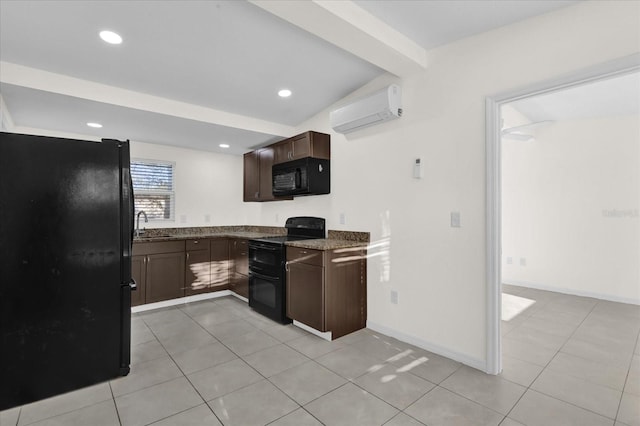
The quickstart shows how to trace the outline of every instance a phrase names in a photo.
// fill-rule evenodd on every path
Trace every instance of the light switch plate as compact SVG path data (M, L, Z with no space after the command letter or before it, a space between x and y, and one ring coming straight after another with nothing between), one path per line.
M451 212L450 215L451 227L453 227L457 228L461 227L460 218L460 212Z

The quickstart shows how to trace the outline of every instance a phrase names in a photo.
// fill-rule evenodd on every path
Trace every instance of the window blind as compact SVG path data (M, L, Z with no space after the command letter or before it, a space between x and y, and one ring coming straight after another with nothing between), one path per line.
M132 159L130 165L134 193L135 211L136 216L141 209L146 213L149 220L173 220L174 216L175 197L174 188L174 163Z

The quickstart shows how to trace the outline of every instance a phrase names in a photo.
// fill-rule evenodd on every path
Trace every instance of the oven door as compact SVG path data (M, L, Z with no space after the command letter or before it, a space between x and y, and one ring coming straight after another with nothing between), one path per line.
M258 241L250 240L248 246L248 254L249 270L268 276L280 276L285 263L284 246L277 244L262 243Z
M292 321L286 317L285 308L285 288L284 275L280 274L277 276L270 276L251 270L249 273L249 305L258 312L272 319L281 323L288 323Z

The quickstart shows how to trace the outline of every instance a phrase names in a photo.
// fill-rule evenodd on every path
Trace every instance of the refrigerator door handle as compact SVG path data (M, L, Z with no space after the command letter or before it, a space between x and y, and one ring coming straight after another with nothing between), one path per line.
M130 283L129 281L129 286L132 292L137 290L137 283L133 277L132 276Z

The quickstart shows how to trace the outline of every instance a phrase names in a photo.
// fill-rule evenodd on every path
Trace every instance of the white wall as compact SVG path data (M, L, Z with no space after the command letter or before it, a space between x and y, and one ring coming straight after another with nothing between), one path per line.
M368 319L371 326L393 333L479 368L484 368L486 363L485 194L484 97L555 77L640 51L639 2L585 2L545 15L458 42L430 52L428 70L401 81L385 75L353 95L365 94L393 81L402 85L404 116L400 119L347 136L332 134L332 191L330 195L297 199L293 201L260 204L257 221L268 226L289 215L310 214L327 217L329 228L371 231L373 241L382 244L373 249L368 268ZM299 126L300 131L311 129L330 133L326 111ZM416 157L422 158L425 173L422 180L412 179L412 165ZM450 228L449 223L452 210L461 212L461 228ZM390 304L391 289L399 292L399 304ZM346 224L339 224L340 212L345 212Z
M242 188L243 184L242 157L214 153L132 141L130 149L132 158L170 161L175 162L175 221L150 221L146 226L150 228L204 226L236 225L249 224L247 216L251 211L256 209L255 205L242 202ZM210 221L206 222L205 215L210 215Z
M640 191L640 117L634 115L560 121L538 130L534 142L522 142L504 139L502 144L503 160L502 178L503 186L502 222L503 226L503 282L527 285L564 292L640 304L640 219L639 215Z

